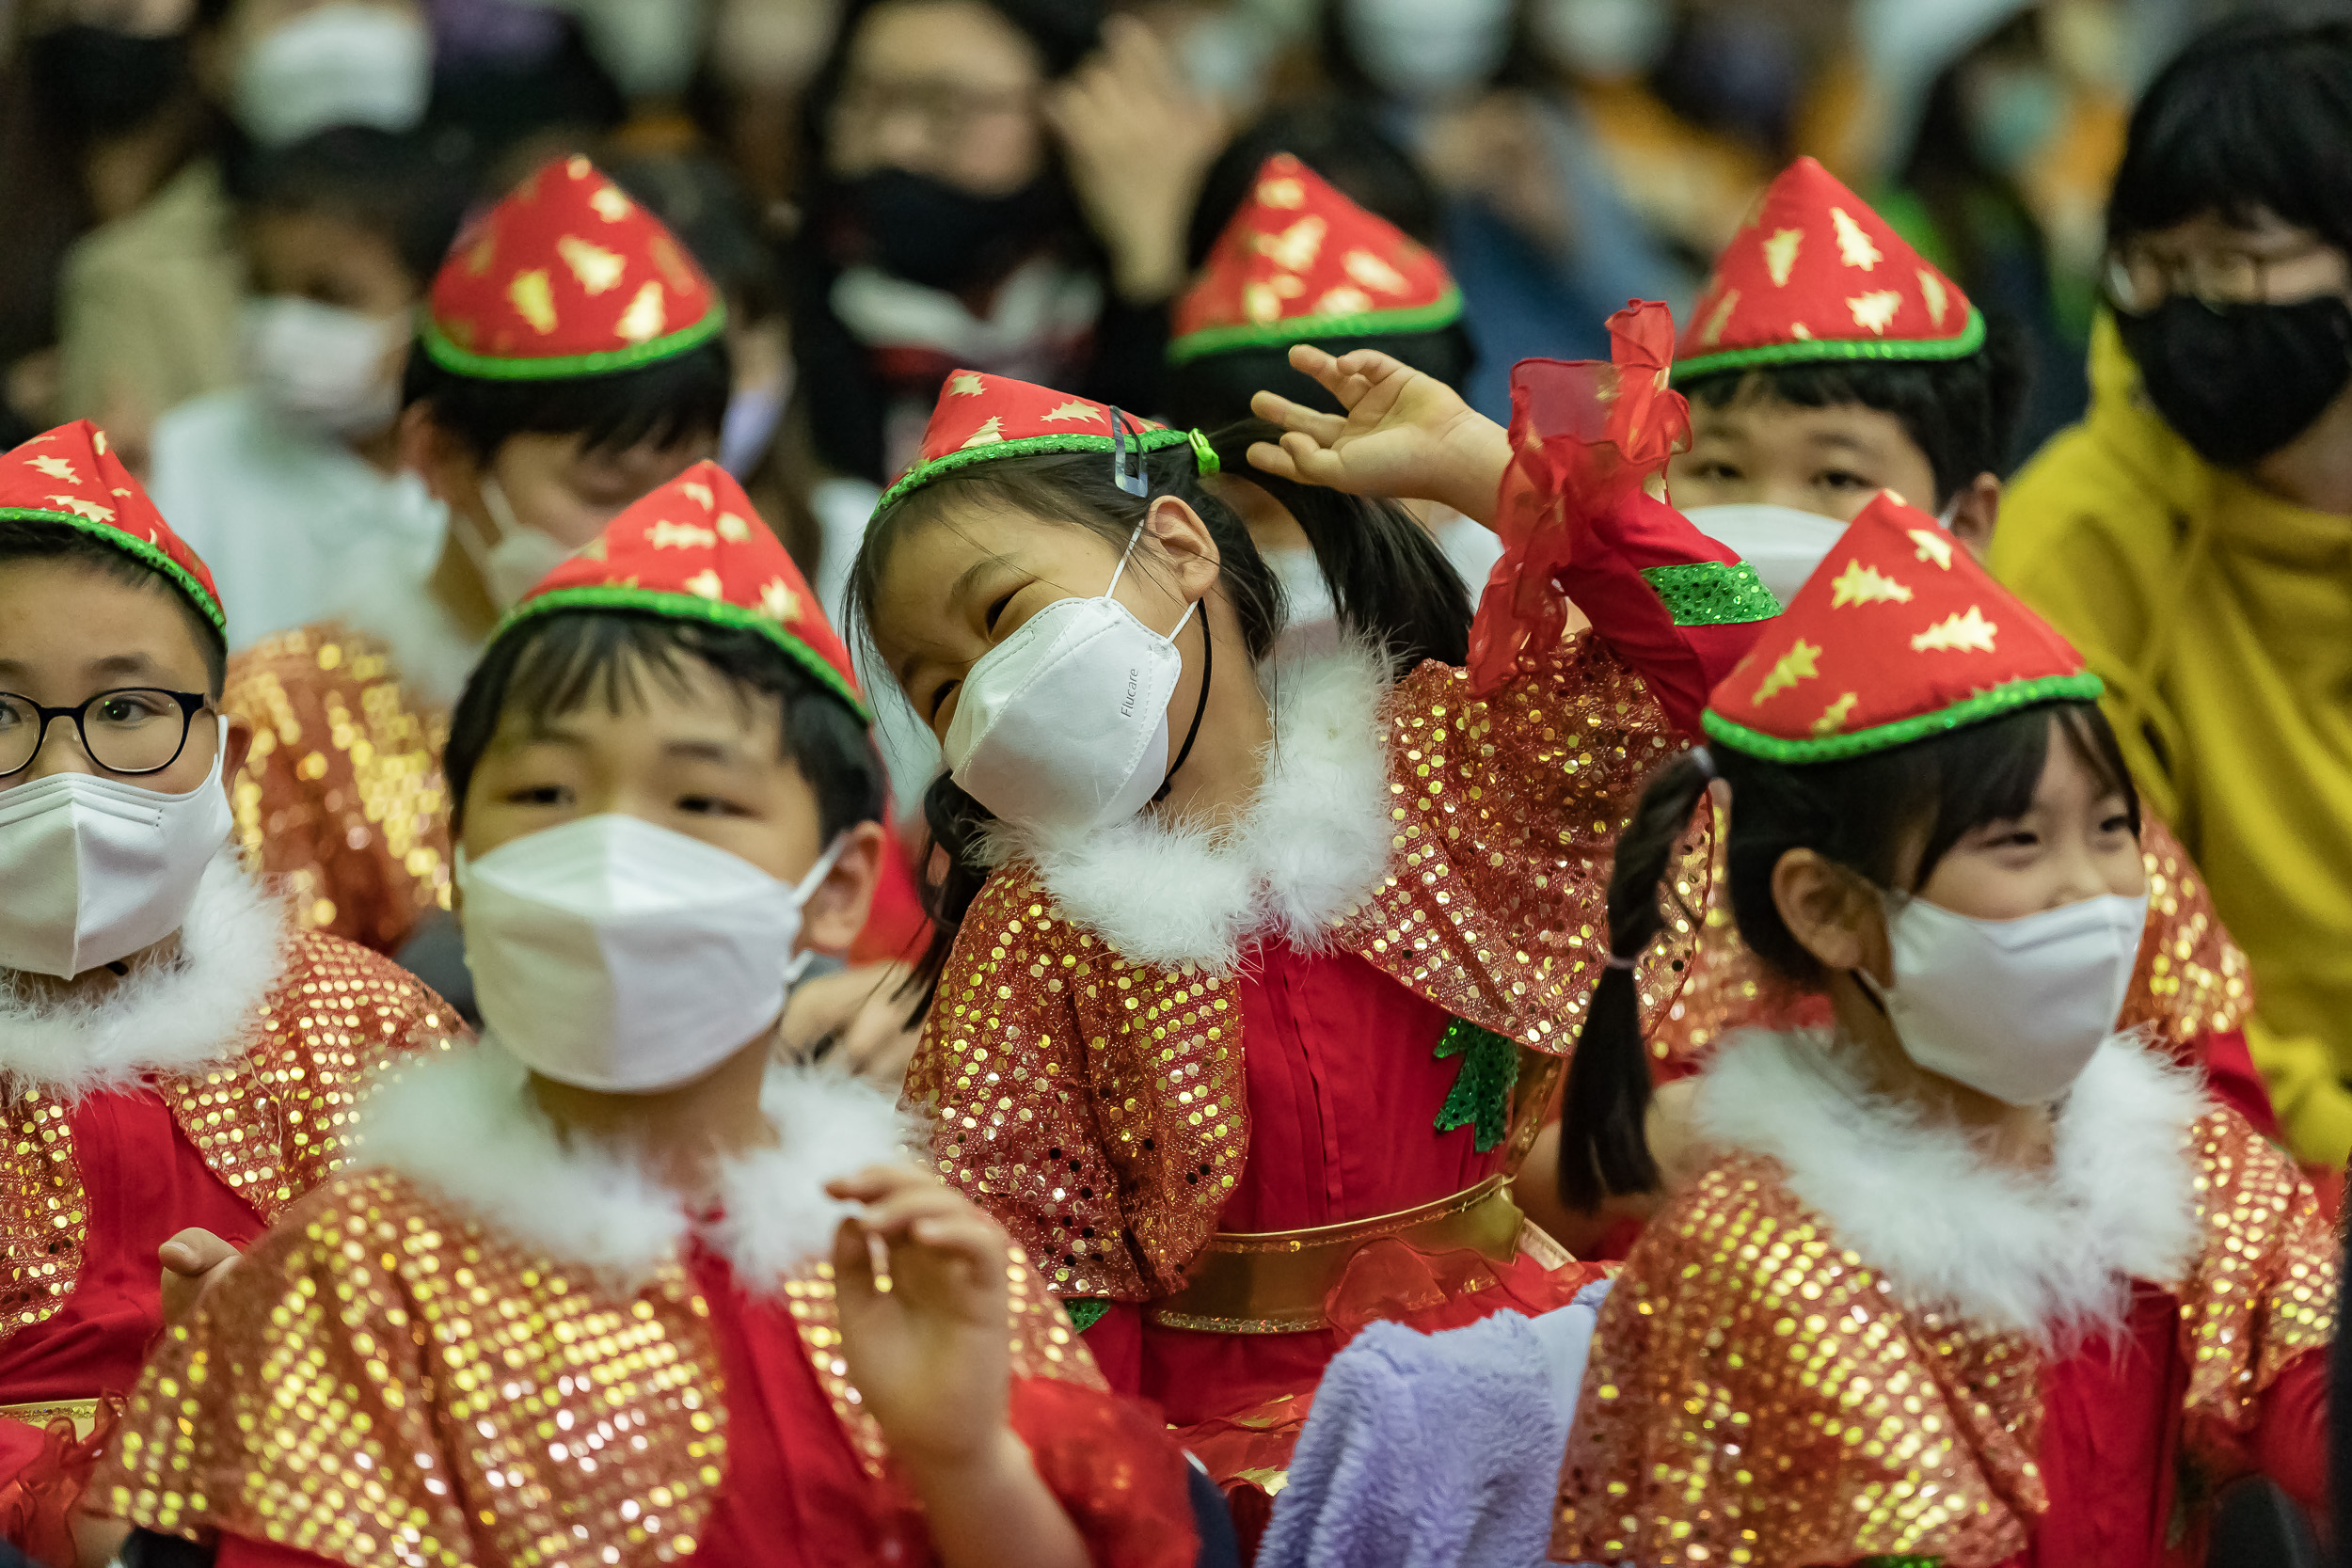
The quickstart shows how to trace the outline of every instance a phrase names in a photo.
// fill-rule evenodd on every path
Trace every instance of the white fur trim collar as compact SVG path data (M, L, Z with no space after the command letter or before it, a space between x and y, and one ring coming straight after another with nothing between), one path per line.
M208 864L184 920L176 958L139 963L115 986L91 999L55 1000L0 971L0 1080L12 1094L33 1089L68 1101L92 1091L127 1085L151 1073L186 1072L237 1055L260 1006L283 971L292 931L287 905L245 868L235 846L227 846Z
M1236 820L1205 827L1168 823L1147 814L1100 831L1065 832L1000 826L987 845L993 863L1026 860L1066 916L1100 934L1123 958L1167 969L1192 962L1218 974L1232 972L1251 936L1280 933L1301 951L1322 949L1349 911L1372 894L1388 868L1391 839L1382 708L1392 691L1389 668L1377 652L1351 644L1310 657L1279 656L1260 673L1272 705L1274 732L1257 797Z
M1828 1219L1839 1241L1881 1270L1908 1306L1957 1309L1978 1322L2056 1345L2122 1320L2132 1279L2177 1287L2200 1247L2187 1131L2210 1108L2196 1076L2161 1061L2134 1036L2118 1036L2102 1046L2056 1112L2053 1164L2030 1175L1989 1165L1960 1129L1924 1124L1913 1109L1867 1093L1820 1035L1749 1032L1728 1041L1704 1077L1695 1102L1698 1132L1708 1142L1766 1155L1782 1164L1791 1192Z
M424 1061L379 1086L361 1109L357 1134L358 1164L389 1168L436 1189L499 1228L569 1261L640 1280L680 1248L692 1223L676 1195L608 1147L585 1141L565 1142L523 1094L527 1070L509 1052L487 1041L469 1050ZM828 1254L839 1221L854 1208L823 1195L825 1181L875 1164L905 1161L921 1134L887 1095L834 1070L778 1064L766 1075L760 1104L780 1136L777 1146L731 1161L720 1177L723 1216L706 1234L750 1284L773 1288L813 1258Z
M406 560L414 546L397 548L382 541L354 547L358 554L345 578L356 587L332 615L350 628L383 642L401 682L421 702L444 708L453 705L485 646L469 638L432 591L429 576L421 578Z

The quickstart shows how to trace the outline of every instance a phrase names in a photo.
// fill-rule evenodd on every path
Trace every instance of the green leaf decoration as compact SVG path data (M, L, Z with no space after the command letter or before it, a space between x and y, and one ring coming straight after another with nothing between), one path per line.
M1435 1120L1437 1131L1448 1132L1469 1124L1474 1127L1474 1148L1483 1154L1502 1143L1510 1129L1512 1095L1518 1074L1518 1047L1510 1039L1458 1018L1451 1022L1437 1045L1434 1054L1440 1060L1458 1055L1462 1060L1455 1081Z

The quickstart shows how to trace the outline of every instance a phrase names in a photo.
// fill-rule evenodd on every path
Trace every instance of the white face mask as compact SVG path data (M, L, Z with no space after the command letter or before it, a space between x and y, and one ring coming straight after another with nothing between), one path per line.
M830 872L848 840L836 839L798 885L788 885L732 853L633 816L599 814L514 840L476 861L456 857L465 948L485 1029L535 1073L558 1082L609 1094L652 1092L688 1083L710 1071L773 1025L808 955L795 955L805 899Z
M399 133L421 124L432 91L432 40L423 19L413 8L337 0L304 11L256 39L236 68L234 110L239 123L262 147L285 146L329 127L350 125Z
M1683 515L1697 530L1732 549L1750 567L1785 608L1844 535L1849 524L1816 513L1768 503L1732 503L1688 508ZM1938 515L1937 523L1948 531L1955 520L1963 495L1956 494Z
M1735 551L1785 608L1845 532L1847 525L1834 518L1784 506L1756 503L1696 506L1684 512L1692 526Z
M2147 911L2147 898L2103 895L2010 921L1973 919L1913 896L1895 895L1887 924L1896 983L1884 988L1860 969L1852 973L1884 1006L1907 1054L1920 1067L2010 1104L2046 1103L2072 1084L2115 1028L2135 969Z
M1667 0L1541 0L1532 14L1535 35L1558 63L1588 78L1617 82L1645 74L1658 63L1672 41L1676 12Z
M481 497L501 533L495 543L485 545L474 521L462 508L449 508L451 533L474 566L494 606L502 612L516 604L551 572L577 552L551 535L520 522L494 474L485 472L479 485Z
M1379 88L1412 101L1443 99L1470 92L1483 86L1502 66L1511 45L1511 0L1345 0L1342 15L1357 58Z
M406 337L411 324L405 311L380 319L295 296L267 296L247 301L242 309L241 329L246 372L261 398L290 420L347 437L372 437L389 427L400 409L400 386L391 350Z
M218 731L223 745L204 784L184 794L166 794L88 772L62 772L0 793L0 967L70 978L135 955L181 928L204 871L229 836L233 817L220 777L228 722L223 719Z
M1126 820L1152 800L1170 773L1168 712L1184 663L1174 641L1198 605L1189 605L1170 634L1154 633L1112 595L1143 528L1138 523L1102 597L1061 599L1038 611L968 671L943 748L954 782L1003 821L1045 829L1087 830ZM1208 671L1204 666L1201 695L1205 705Z

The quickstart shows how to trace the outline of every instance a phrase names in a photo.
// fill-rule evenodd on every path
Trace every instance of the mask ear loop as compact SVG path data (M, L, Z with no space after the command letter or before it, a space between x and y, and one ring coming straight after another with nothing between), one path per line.
M847 832L835 836L800 881L792 885L792 895L796 907L804 906L808 898L834 870L846 849L849 840ZM789 956L784 967L783 978L787 994L816 957L815 950L805 948Z
M1151 495L1139 440L1130 447L1130 427L1120 410L1110 408L1115 483L1123 493L1145 499ZM1203 613L1203 669L1196 709L1181 747L1150 802L1157 805L1171 793L1174 776L1185 763L1195 744L1203 719L1213 673L1214 642ZM1111 597L1146 524L1148 515L1134 530L1104 596ZM1193 600L1166 639L1171 646L1200 603Z

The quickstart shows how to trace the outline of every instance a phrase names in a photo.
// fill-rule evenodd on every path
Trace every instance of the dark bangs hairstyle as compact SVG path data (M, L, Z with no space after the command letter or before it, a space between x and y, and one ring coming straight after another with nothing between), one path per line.
M149 588L171 601L186 623L207 667L207 695L217 700L223 692L228 654L224 633L170 578L130 553L72 525L36 518L0 516L0 571L12 562L26 561L62 561L126 585Z
M420 133L397 134L371 128L344 126L328 129L281 148L263 150L229 166L230 193L245 219L266 214L322 214L385 238L420 291L429 281L456 236L469 195L469 171L433 138Z
M1931 511L1938 510L1981 473L2007 474L2026 401L2029 373L2025 347L2015 328L1988 314L1985 343L1974 354L1948 360L1855 359L1724 370L1674 382L1693 404L1717 411L1756 398L1812 409L1858 404L1893 417L1931 466L1937 493Z
M2256 16L2224 23L2196 37L2152 82L2133 113L2106 214L2110 244L2211 213L2240 222L2261 208L2352 253L2352 22L2299 23Z
M1730 786L1726 886L1730 910L1740 937L1772 975L1805 990L1821 990L1830 977L1782 920L1771 888L1774 869L1790 849L1808 848L1878 887L1916 892L1961 838L1982 826L2020 816L2029 806L2047 761L2052 731L2107 785L2124 797L2135 834L2140 830L2140 804L2110 727L2095 703L2044 704L1909 744L1835 762L1795 766L1770 763L1721 745L1710 750L1715 772ZM1559 1179L1560 1197L1572 1209L1590 1212L1609 1196L1653 1190L1660 1178L1644 1132L1652 1087L1634 974L1610 967L1598 980L1572 1056L1564 1101ZM1608 897L1611 954L1622 961L1638 958L1665 928L1661 892L1709 781L1702 761L1688 752L1653 775L1616 849ZM1916 844L1917 865L1905 877L1901 862Z
M645 441L663 446L699 436L716 439L723 423L732 386L731 360L723 336L648 365L594 375L494 378L460 374L437 363L421 339L412 341L404 373L403 406L423 404L437 425L462 440L479 464L487 465L510 437L521 434L578 436L589 452L620 452Z
M1247 652L1254 663L1271 655L1286 616L1282 590L1238 515L1205 483L1194 448L1181 442L1144 454L1150 496L1135 498L1114 483L1111 453L1092 451L1032 453L971 464L904 495L876 515L866 531L849 583L849 620L856 644L872 653L871 627L882 580L897 549L913 532L934 524L955 527L981 543L974 530L990 512L1019 513L1084 529L1122 549L1162 495L1182 499L1202 518L1219 553L1218 588L1233 610ZM1222 470L1247 476L1289 511L1311 544L1343 626L1381 649L1398 673L1430 657L1456 666L1466 661L1471 606L1458 577L1427 531L1397 504L1291 483L1248 467L1244 453L1254 440L1275 441L1280 432L1263 421L1246 421L1208 437ZM928 1009L963 917L987 877L978 846L993 816L942 771L926 791L924 808L930 842L923 893L932 936L907 986L916 1020ZM1147 555L1130 569L1154 570Z
M882 820L886 792L884 768L862 719L772 641L755 631L644 611L580 608L528 618L499 636L469 679L453 716L443 764L452 800L453 832L461 831L472 777L504 717L513 712L546 721L599 704L608 714L645 708L684 694L689 661L699 661L734 688L747 718L764 705L774 705L781 721L782 759L795 766L816 794L825 840L864 822Z

